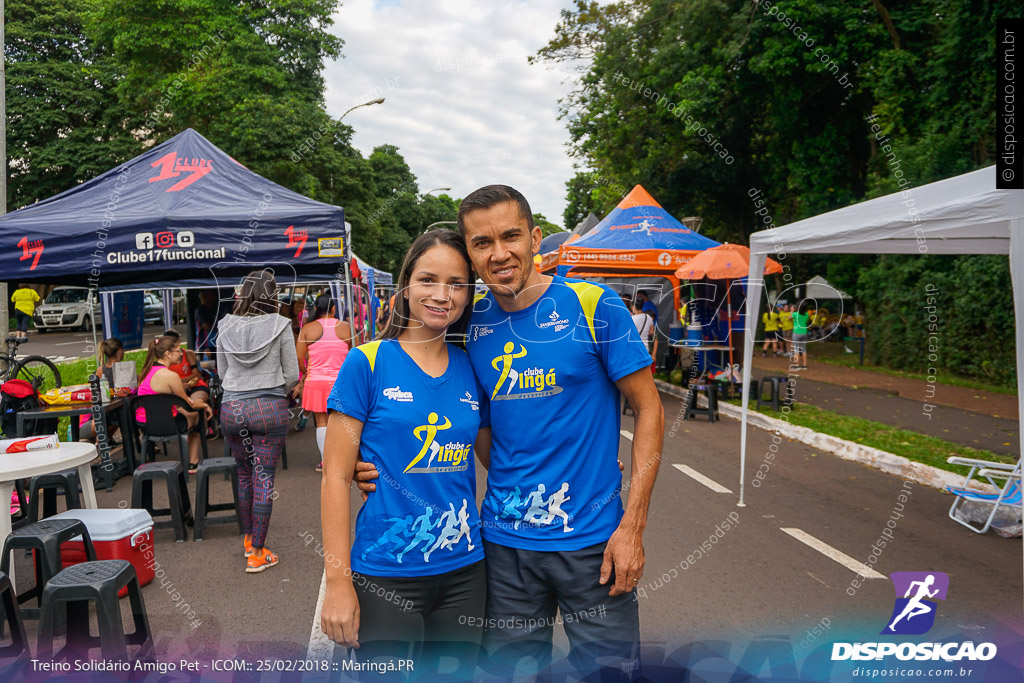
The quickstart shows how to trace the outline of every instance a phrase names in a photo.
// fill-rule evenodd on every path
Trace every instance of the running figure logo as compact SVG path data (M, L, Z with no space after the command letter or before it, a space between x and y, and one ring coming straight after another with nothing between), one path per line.
M420 461L429 450L431 455L427 465L428 469L442 447L434 441L438 431L449 429L452 425L449 419L444 417L444 425L437 425L438 417L437 412L431 412L428 417L428 424L416 427L413 431L414 436L423 443L419 452L403 471L403 473L408 473L410 469Z
M639 223L637 228L630 232L644 232L646 235L651 236L651 228L654 227L652 223L646 218L640 223Z
M515 346L514 342L510 341L505 343L503 349L504 353L496 357L492 360L492 366L495 370L499 370L501 374L492 394L492 399L497 395L503 383L508 379L508 387L505 393L509 394L516 385L519 375L517 371L512 368L513 360L525 357L527 353L524 347L520 344L520 353L513 353ZM500 361L502 365L501 369L498 366Z
M575 529L569 526L570 516L561 506L571 499L568 482L564 482L558 490L545 499L546 487L541 483L523 499L520 488L505 493L495 490L501 510L497 518L513 520L514 529L519 529L522 523L537 526L548 526L555 522L556 518L561 521L565 533L571 532ZM526 513L520 513L519 508L527 507Z
M442 512L436 521L432 519L433 512L441 510L425 505L423 514L414 519L411 514L403 518L395 517L385 519L383 523L390 525L379 538L360 554L364 562L368 555L382 548L384 554L401 564L406 555L414 551L422 553L424 562L429 563L431 554L439 549L453 551L465 536L467 543L466 551L472 551L476 546L472 543L471 528L469 524L468 500L464 498L460 510L456 512L455 505L449 502L449 509ZM432 531L438 528L442 529L436 536Z
M921 635L930 630L934 623L937 604L932 599L945 600L948 588L949 578L944 572L896 572L890 575L893 582L896 594L895 605L888 624L881 634Z

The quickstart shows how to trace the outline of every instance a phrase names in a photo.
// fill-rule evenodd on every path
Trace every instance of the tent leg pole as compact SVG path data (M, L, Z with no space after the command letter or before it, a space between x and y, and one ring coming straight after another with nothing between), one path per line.
M90 318L92 330L92 337L94 350L97 360L97 368L102 364L98 343L95 312L90 308ZM100 302L100 294L98 288L91 291L97 302ZM101 304L101 316L102 314L102 302Z

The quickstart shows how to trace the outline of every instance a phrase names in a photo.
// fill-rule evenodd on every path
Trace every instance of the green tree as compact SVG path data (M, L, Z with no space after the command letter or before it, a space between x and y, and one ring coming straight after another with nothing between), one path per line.
M379 231L374 237L375 244L367 244L368 254L374 254L379 266L392 272L397 272L411 241L426 228L423 210L419 201L419 190L416 177L396 147L392 145L382 145L375 147L369 158L374 180L374 192L378 205L369 222Z
M420 202L423 216L424 228L429 225L439 222L451 222L456 221L457 217L458 207L457 201L446 194L439 195L427 195L423 196ZM451 229L455 229L455 225L443 225L435 227L442 227Z
M844 0L787 0L783 3L743 0L624 0L603 4L590 0L578 0L562 14L553 39L535 56L537 61L565 62L579 67L575 88L560 104L570 136L569 150L583 170L568 183L567 226L590 210L609 210L607 188L643 184L672 214L704 216L703 232L720 241L745 242L759 225L747 192L760 189L777 226L892 191L902 177L917 186L994 163L995 105L994 82L995 18L1022 16L1020 2L949 0L848 2ZM911 362L895 350L908 339L886 316L915 317L919 302L904 301L887 307L861 269L891 288L896 281L910 285L919 274L911 270L889 273L875 255L831 258L799 256L789 262L798 281L822 272L838 287L862 295L887 323L873 326L871 339L885 363ZM1002 307L998 286L973 289L977 308ZM1002 328L1001 346L1012 348L1011 326ZM964 365L971 374L985 372L986 364L973 361Z
M533 219L535 227L540 227L542 231L542 235L545 236L559 232L564 232L563 228L549 221L541 213L533 213Z
M139 146L131 132L141 124L141 119L119 103L114 89L119 73L110 55L89 41L84 32L78 3L71 0L7 0L5 5L6 37L5 44L9 206L13 209L50 197L104 172L138 154Z

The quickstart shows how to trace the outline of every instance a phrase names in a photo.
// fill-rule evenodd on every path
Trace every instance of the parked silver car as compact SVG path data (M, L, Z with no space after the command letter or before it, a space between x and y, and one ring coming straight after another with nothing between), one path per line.
M52 290L40 305L36 307L33 317L34 326L42 333L53 329L64 330L78 328L85 330L90 329L94 320L98 321L100 314L100 305L98 300L93 296L88 288L82 287L60 286Z

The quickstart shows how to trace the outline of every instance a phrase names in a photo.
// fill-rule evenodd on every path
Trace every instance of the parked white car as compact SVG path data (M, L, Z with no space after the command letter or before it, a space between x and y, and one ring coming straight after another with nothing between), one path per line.
M41 333L51 330L66 330L75 328L90 329L94 320L99 321L100 311L99 301L93 296L88 288L82 287L60 286L52 290L40 305L36 307L33 318L34 325Z

